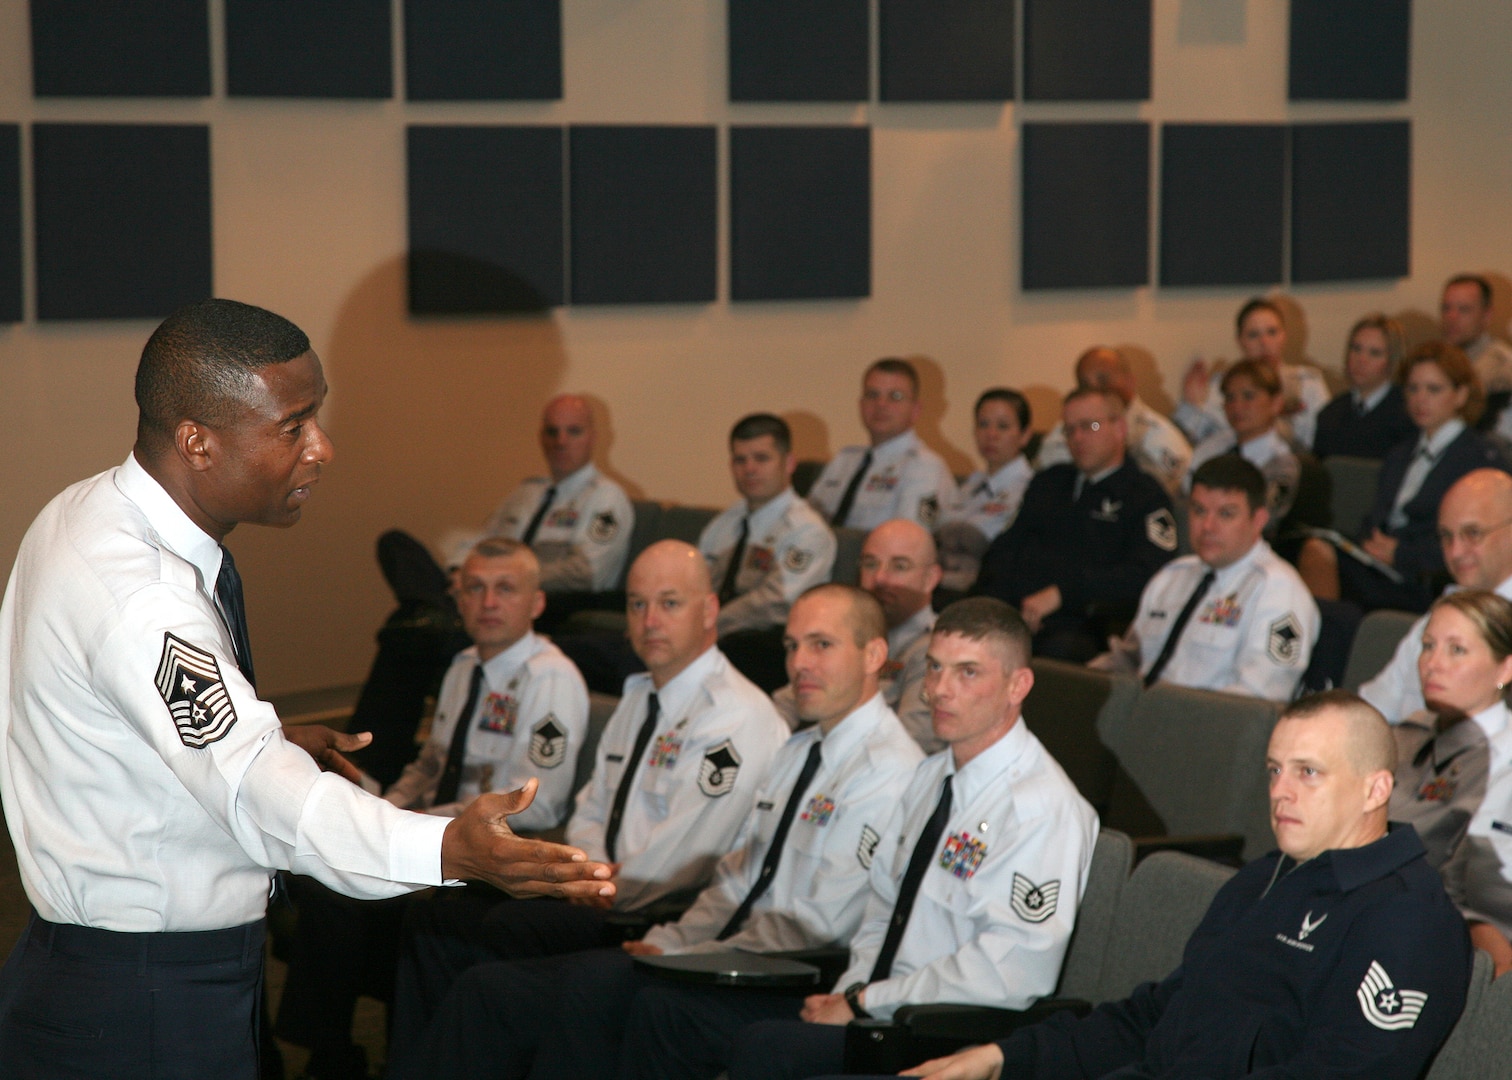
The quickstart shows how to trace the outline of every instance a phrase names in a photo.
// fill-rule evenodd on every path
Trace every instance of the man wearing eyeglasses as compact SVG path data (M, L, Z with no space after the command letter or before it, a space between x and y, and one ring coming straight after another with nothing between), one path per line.
M1154 573L1174 556L1179 538L1170 498L1159 482L1140 470L1126 452L1127 434L1123 400L1114 392L1080 387L1065 397L1062 418L1072 462L1048 467L1031 481L1015 524L996 538L985 554L974 592L997 597L1019 608L1034 636L1034 655L1084 663L1102 651L1109 634L1120 632L1135 612L1141 592Z
M826 466L810 491L809 501L832 526L869 530L892 518L910 518L932 530L941 511L952 504L956 483L942 458L923 444L913 429L920 413L918 373L912 364L903 359L885 358L872 363L864 377L859 410L871 444L844 447Z
M1498 469L1486 468L1467 473L1446 492L1439 507L1438 532L1446 563L1455 581L1448 589L1472 588L1493 591L1512 601L1512 508L1512 476ZM1416 621L1400 642L1391 661L1380 673L1360 687L1359 694L1395 725L1426 708L1417 671L1422 635L1428 618L1426 614Z

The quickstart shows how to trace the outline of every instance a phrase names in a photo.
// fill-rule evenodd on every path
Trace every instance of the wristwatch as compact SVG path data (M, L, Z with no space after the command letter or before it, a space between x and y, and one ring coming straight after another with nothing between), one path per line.
M843 996L855 1017L861 1019L870 1019L871 1015L860 1002L860 996L867 984L858 981L845 988Z

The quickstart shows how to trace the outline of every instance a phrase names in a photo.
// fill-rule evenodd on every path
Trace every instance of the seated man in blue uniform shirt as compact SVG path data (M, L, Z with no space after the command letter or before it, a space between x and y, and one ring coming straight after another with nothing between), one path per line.
M1396 746L1380 714L1350 693L1332 691L1302 700L1285 713L1272 734L1266 764L1271 777L1271 816L1279 850L1248 865L1224 886L1187 944L1181 966L1161 983L1144 983L1125 1001L1103 1004L1081 1021L1064 1014L1021 1030L1004 1041L925 1063L905 1074L952 1080L995 1080L999 1077L1078 1078L1321 1076L1411 1079L1420 1076L1463 1010L1472 958L1467 932L1412 828L1386 824Z

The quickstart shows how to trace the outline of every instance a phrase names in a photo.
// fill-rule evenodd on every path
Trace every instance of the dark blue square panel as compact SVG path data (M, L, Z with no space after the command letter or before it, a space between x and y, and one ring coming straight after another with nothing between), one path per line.
M1022 128L1022 285L1023 289L1080 288L1147 285L1148 281L1150 130L1146 123L1030 123Z
M731 298L736 301L865 297L870 294L870 129L863 127L733 127L731 130Z
M1289 92L1290 100L1355 100L1402 101L1408 98L1411 15L1411 0L1292 0L1290 12Z
M562 303L564 298L563 171L563 131L557 127L415 126L408 129L409 305L414 314L490 313L536 311Z
M716 298L716 129L710 126L575 126L570 129L570 300L571 304L707 302Z
M21 321L23 313L21 224L19 126L14 124L0 125L0 322L12 323Z
M1386 279L1410 274L1411 135L1408 121L1295 125L1292 132L1292 281L1297 282Z
M391 0L225 0L228 91L231 96L316 98L386 98L392 96Z
M41 97L66 96L148 96L161 97L208 96L211 91L207 0L30 0L34 95Z
M405 35L406 95L409 100L549 100L562 98L562 33L560 0L406 0L404 5Z
M160 318L182 306L212 296L210 132L204 125L36 124L33 129L33 185L35 205L37 305L40 319Z
M869 99L869 0L728 0L729 92L730 101L863 101Z
M880 0L880 99L886 101L1008 101L1014 97L1015 0Z
M1151 0L1024 0L1024 100L1145 100L1151 96Z
M1288 130L1284 125L1228 125L1172 124L1162 127L1160 239L1160 283L1165 286L1258 285L1281 281L1284 274L1284 216Z

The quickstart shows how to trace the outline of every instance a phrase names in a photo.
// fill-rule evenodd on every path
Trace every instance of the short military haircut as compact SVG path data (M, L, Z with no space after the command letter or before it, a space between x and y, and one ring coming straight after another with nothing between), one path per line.
M975 641L985 641L998 647L1004 656L1006 669L1011 670L1027 666L1031 657L1032 635L1018 611L1003 601L990 597L971 597L951 603L940 614L933 629L934 635L953 634Z
M1351 764L1362 777L1381 770L1395 773L1397 762L1396 742L1390 727L1380 712L1356 694L1339 688L1303 697L1288 707L1281 715L1280 720L1311 720L1332 712L1342 715L1348 724L1346 754Z
M1220 391L1227 392L1232 382L1241 378L1247 378L1259 389L1271 397L1276 397L1284 391L1280 378L1275 369L1267 360L1245 359L1236 362L1225 371L1220 382Z
M531 548L519 540L497 535L483 538L475 543L468 551L469 557L474 555L484 558L498 558L518 556L526 557L538 569L539 565L538 560Z
M791 432L788 424L780 417L767 413L756 413L745 416L734 425L729 436L731 444L737 441L746 441L770 435L783 455L791 451Z
M873 595L854 586L838 583L822 583L806 590L798 597L798 602L814 597L831 596L846 599L849 603L846 620L857 646L863 648L868 642L878 639L886 640L887 630L885 615L880 604Z
M1243 493L1251 513L1267 505L1267 483L1261 471L1254 465L1236 453L1227 453L1210 459L1202 464L1193 474L1192 487L1200 486L1216 491L1237 491Z
M1021 429L1028 430L1031 422L1031 409L1028 401L1019 391L998 387L986 390L978 398L975 404L973 413L974 417L978 415L985 403L992 401L1000 401L1006 404L1014 411Z
M1088 387L1076 387L1065 396L1062 403L1063 408L1076 401L1086 398L1092 398L1099 399L1106 404L1113 419L1124 417L1126 410L1126 404L1118 394L1110 390Z
M138 439L167 439L182 420L192 420L213 427L225 426L235 418L238 406L250 391L255 372L266 366L287 362L310 351L309 337L289 320L262 308L226 299L209 299L178 310L159 325L145 345L135 377L135 396L139 411Z
M1456 275L1445 284L1446 291L1451 286L1463 284L1471 284L1477 287L1481 298L1481 304L1483 308L1490 307L1493 296L1493 291L1489 280L1482 275L1468 273Z
M1271 312L1285 327L1285 317L1279 305L1272 300L1262 297L1255 297L1244 304L1239 311L1235 321L1236 334L1242 334L1245 323L1249 316L1257 311L1265 310Z
M908 380L914 397L919 397L920 383L917 371L913 364L906 360L894 357L886 357L873 362L866 370L863 379L875 372L902 376Z

